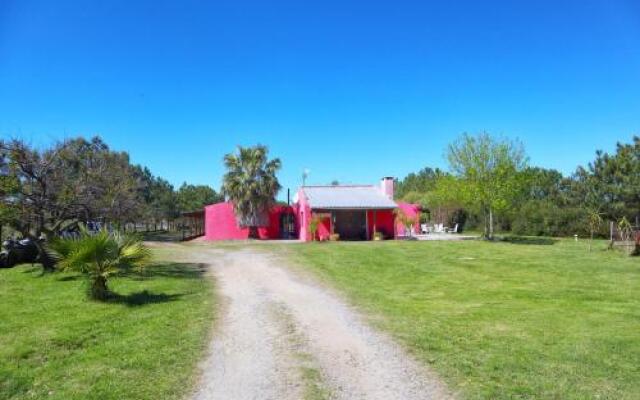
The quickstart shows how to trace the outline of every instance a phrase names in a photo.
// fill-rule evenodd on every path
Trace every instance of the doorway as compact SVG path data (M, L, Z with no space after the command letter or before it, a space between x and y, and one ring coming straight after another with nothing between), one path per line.
M338 211L333 211L335 224L334 225L334 232L340 234L340 240L367 240L366 229L367 229L366 214L366 210L336 210Z

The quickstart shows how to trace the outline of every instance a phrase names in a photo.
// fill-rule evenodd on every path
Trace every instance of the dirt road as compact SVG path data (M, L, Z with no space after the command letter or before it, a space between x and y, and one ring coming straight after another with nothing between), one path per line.
M308 279L303 279L281 264L283 259L262 249L212 250L203 246L203 251L198 250L197 261L208 263L216 280L223 304L208 358L202 365L201 383L193 397L195 400L304 399L434 399L449 398L443 385L430 373L416 363L397 345L384 335L369 328L360 316L333 293Z

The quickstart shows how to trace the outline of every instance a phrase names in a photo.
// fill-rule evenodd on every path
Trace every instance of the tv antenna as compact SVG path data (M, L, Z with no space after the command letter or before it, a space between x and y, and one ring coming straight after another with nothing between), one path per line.
M307 168L306 167L303 171L302 176L302 186L305 186L306 184L306 180L310 172L311 171Z

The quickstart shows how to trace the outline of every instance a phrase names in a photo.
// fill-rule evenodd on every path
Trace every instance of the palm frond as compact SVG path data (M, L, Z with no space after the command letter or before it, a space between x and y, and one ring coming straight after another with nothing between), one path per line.
M143 268L149 261L152 255L138 236L124 235L117 232L110 233L106 229L93 234L83 229L79 238L63 239L56 239L49 244L48 248L58 262L59 269L76 271L87 275L91 281L93 289L100 285L101 290L92 290L92 293L101 293L105 290L108 277L120 271Z

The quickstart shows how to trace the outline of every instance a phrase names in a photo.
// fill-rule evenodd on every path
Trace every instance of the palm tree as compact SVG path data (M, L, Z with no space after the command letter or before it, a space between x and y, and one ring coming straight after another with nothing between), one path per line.
M105 300L109 295L107 284L108 278L116 273L142 267L150 260L150 252L137 236L125 235L118 232L111 233L104 229L95 234L90 234L86 229L82 229L80 238L59 239L51 241L49 248L58 262L58 269L63 270L70 270L83 273L88 277L90 284L89 294L92 299Z
M281 167L281 161L277 158L269 160L267 146L257 145L252 147L246 147L238 146L237 152L228 154L224 158L224 165L228 169L223 178L222 192L233 203L234 211L240 227L250 227L249 237L258 238L258 227L268 225L268 210L275 202L275 197L281 187L275 174Z

